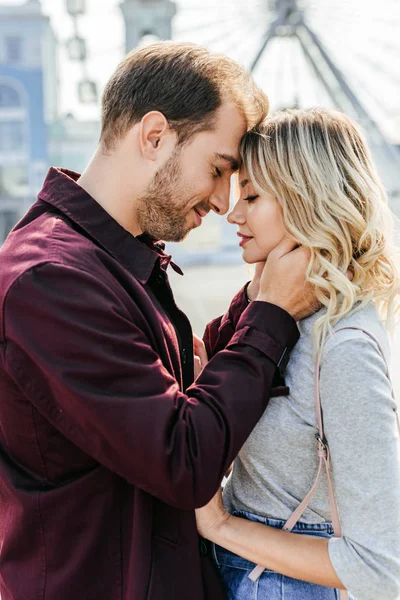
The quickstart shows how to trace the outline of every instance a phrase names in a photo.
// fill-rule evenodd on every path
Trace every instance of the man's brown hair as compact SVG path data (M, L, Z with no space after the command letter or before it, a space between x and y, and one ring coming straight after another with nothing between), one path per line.
M159 111L164 114L170 125L177 132L179 143L183 143L198 131L212 129L216 110L220 107L224 100L233 101L243 113L249 129L261 122L268 112L268 101L266 95L257 87L249 73L235 61L223 55L212 53L205 48L189 43L160 42L133 51L122 61L106 85L102 100L102 123L101 142L106 151L112 149L116 142L124 136L132 125L140 121L145 114L151 111Z

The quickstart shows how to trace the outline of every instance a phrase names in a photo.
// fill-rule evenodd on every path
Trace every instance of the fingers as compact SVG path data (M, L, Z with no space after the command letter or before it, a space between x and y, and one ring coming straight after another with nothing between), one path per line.
M199 357L198 356L194 356L194 377L195 379L199 376L203 369L203 366Z
M279 258L285 255L294 250L298 247L298 243L290 238L285 236L281 242L271 251L270 256L272 255L275 257Z
M203 369L206 364L207 364L208 360L207 352L204 343L202 339L197 336L198 335L193 334L193 343L194 355L200 359L200 362Z
M305 271L311 259L311 251L308 247L300 246L295 249L287 255L287 260L291 260L295 264L303 267Z
M311 257L311 252L309 248L299 245L293 240L286 236L281 242L270 254L266 263L263 274L260 280L260 288L258 300L269 302L281 307L297 320L313 313L312 301L315 297L315 291L312 286L307 286L307 272Z

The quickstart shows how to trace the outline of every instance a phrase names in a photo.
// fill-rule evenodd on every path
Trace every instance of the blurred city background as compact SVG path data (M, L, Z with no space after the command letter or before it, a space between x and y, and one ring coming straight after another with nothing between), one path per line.
M80 172L90 159L98 141L101 93L107 80L124 54L138 45L161 39L192 41L232 56L252 71L257 81L269 95L272 111L286 107L335 106L353 116L364 128L389 195L392 209L398 216L400 208L400 2L396 0L267 0L10 0L0 0L0 244L20 217L34 201L50 165L62 166ZM210 213L201 228L192 233L184 244L168 247L184 270L185 277L172 276L178 302L191 318L195 331L200 334L208 320L226 308L232 295L249 276L248 268L243 265L235 231L224 219Z

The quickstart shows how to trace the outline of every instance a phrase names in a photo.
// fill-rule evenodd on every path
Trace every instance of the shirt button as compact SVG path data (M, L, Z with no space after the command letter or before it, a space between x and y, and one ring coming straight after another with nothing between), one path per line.
M187 361L187 354L186 349L183 349L181 353L181 356L182 364L185 365Z
M206 556L208 553L208 549L206 541L204 539L200 539L199 542L199 551L201 556Z

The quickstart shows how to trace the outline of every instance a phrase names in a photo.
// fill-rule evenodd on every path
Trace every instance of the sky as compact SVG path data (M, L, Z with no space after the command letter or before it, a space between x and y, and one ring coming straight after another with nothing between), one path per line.
M400 144L400 75L398 67L400 56L400 0L384 0L380 3L375 0L297 0L307 7L307 16L339 67L351 82L357 94L391 141ZM188 40L207 45L213 50L223 52L244 63L255 55L268 25L268 10L273 1L266 0L177 0L178 11L173 23L174 38ZM258 82L269 94L272 109L293 104L299 95L304 105L319 105L328 103L326 95L290 40L280 39L278 43L272 43L255 75ZM87 14L79 19L79 33L87 39L89 57L88 74L98 85L100 92L125 52L123 19L119 6L121 0L86 0ZM81 66L68 60L65 45L73 30L72 20L65 11L65 0L42 0L43 12L49 16L59 42L60 114L73 113L78 119L98 119L100 106L83 105L78 102L77 85L82 76ZM23 0L0 0L0 4L21 4Z
M121 0L86 0L87 14L79 18L79 33L87 39L89 57L88 64L88 72L91 78L97 82L101 91L109 77L125 53L124 36L124 22L119 5ZM81 119L97 118L99 111L98 106L83 106L78 103L77 85L82 73L80 65L68 60L65 46L68 39L73 34L73 25L71 19L65 10L65 0L42 0L43 13L50 17L52 25L59 42L60 104L62 114L71 112ZM217 37L224 33L226 17L232 5L239 4L238 0L219 0L218 5L208 0L182 0L176 3L183 8L175 19L176 37L184 38L193 37L199 16L204 24L210 23L209 30ZM0 0L1 5L24 4L23 0ZM248 0L252 4L263 4L267 0ZM200 31L200 35L194 36L200 42L205 35Z

